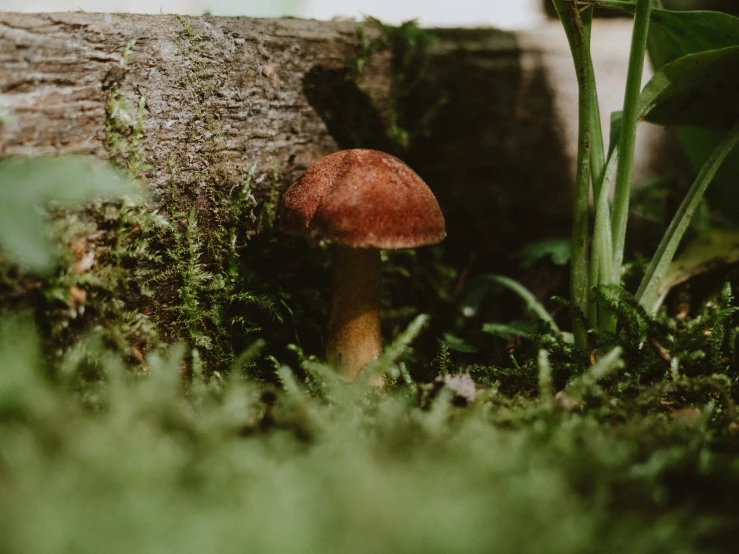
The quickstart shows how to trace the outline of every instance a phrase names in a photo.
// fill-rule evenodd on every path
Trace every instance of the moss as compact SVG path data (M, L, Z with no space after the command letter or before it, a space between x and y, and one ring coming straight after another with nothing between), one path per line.
M353 80L361 87L363 72L372 57L383 52L390 52L392 57L391 70L391 84L383 116L387 137L403 151L407 151L418 137L427 135L434 119L447 100L443 92L427 85L427 74L429 62L429 50L435 39L433 32L419 27L416 21L407 21L397 26L386 25L374 18L367 18L366 24L359 24L357 28L357 53L347 61L347 67ZM364 25L369 24L379 30L379 35L372 39L369 38Z
M619 404L633 394L609 379L629 370L586 368L585 378L574 379L563 394L506 395L496 386L480 389L468 407L455 406L453 389L416 384L405 370L412 342L424 323L419 318L390 348L379 363L400 381L382 391L341 382L327 367L295 348L301 379L286 364L275 361L279 387L263 387L234 376L202 375L198 359L181 346L149 354L135 378L126 378L120 358L89 341L46 368L32 329L22 318L0 319L0 360L15 371L0 372L0 508L6 516L0 520L0 549L4 552L49 552L49 544L75 544L78 550L166 550L192 547L211 552L227 544L286 552L335 552L403 549L428 552L489 552L491 548L524 552L622 552L637 543L641 552L731 552L736 543L737 445L719 400L710 390L715 383L691 387L700 403L687 410L660 397L647 412L631 408L627 419L619 419ZM233 365L243 368L259 358L259 342ZM182 390L179 377L186 367L192 368L193 380ZM114 511L99 508L126 492ZM378 514L395 525L367 525Z
M171 189L172 193L170 208L172 248L168 249L168 258L165 263L170 269L165 278L177 283L177 299L169 309L173 314L178 330L172 333L173 337L182 339L197 348L207 371L222 370L230 366L241 345L246 348L250 339L254 341L264 328L248 317L251 307L279 323L284 321L276 300L259 291L259 285L247 283L241 266L246 232L245 221L256 220L257 203L252 192L255 166L248 173L241 184L227 196L220 197L219 206L222 223L217 232L205 233L200 230L194 206L186 215L178 210L175 195L177 175L170 158ZM261 213L271 210L267 203ZM271 223L266 224L265 230L271 230Z
M148 207L134 204L127 200L119 203L97 203L84 210L56 211L53 236L63 254L54 276L41 281L26 277L18 268L6 269L6 276L16 283L1 280L16 289L20 286L30 286L38 294L24 294L23 303L35 311L49 341L49 353L58 357L91 332L96 333L108 344L136 360L142 360L141 350L158 343L158 331L145 304L152 295L151 278L160 259L153 246L160 231L167 223ZM143 139L145 98L141 98L133 107L120 89L120 84L125 78L135 41L126 42L122 51L120 64L106 76L104 87L106 91L105 143L113 162L134 179L144 179L144 172L150 168L145 162Z
M120 88L120 82L124 79L128 69L131 54L135 45L136 40L130 40L124 45L119 66L110 71L106 78L108 87L105 106L106 111L105 130L106 128L105 145L112 158L134 178L141 178L146 170L152 168L143 161L144 153L142 141L146 102L144 96L140 97L134 110Z
M280 185L280 177L275 161L269 195L260 208L253 191L256 164L244 175L238 174L224 154L225 141L217 114L213 113L209 101L217 90L215 76L202 52L207 41L195 33L188 19L176 15L181 26L182 54L191 61L190 72L181 80L184 87L198 98L200 107L193 115L190 132L206 141L207 168L183 182L177 167L177 156L171 153L168 159L170 174L170 197L168 206L171 223L164 263L170 269L162 277L163 287L175 291L163 308L172 315L174 324L167 335L170 340L183 340L194 346L206 372L228 369L239 352L264 331L263 323L271 321L276 325L284 325L284 317L278 299L263 292L262 275L254 282L253 270L246 276L241 261L253 232L247 232L247 221L253 222L257 233L271 232ZM187 190L192 184L197 184L197 202L178 197L177 191ZM201 225L202 214L208 214L205 223Z

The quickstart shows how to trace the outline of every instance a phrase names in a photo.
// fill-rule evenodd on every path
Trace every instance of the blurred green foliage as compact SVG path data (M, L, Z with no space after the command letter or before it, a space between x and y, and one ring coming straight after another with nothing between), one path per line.
M578 414L555 408L553 395L512 401L493 387L479 393L472 406L456 407L449 388L418 406L419 386L411 382L382 392L341 382L325 367L306 359L307 382L302 384L286 366L277 366L282 392L265 389L234 375L195 376L188 386L181 381L186 349L180 346L148 355L144 368L130 373L119 358L92 340L78 346L58 366L46 366L32 325L26 318L4 315L0 326L0 550L7 554L121 552L491 552L694 552L728 551L737 538L735 496L739 491L736 441L715 425L720 398L681 419L633 413L627 422L614 427L599 421L598 410ZM597 382L610 370L603 365L569 387L567 403L599 396Z
M11 261L21 264L36 273L48 274L54 266L56 259L56 251L50 240L50 230L41 209L53 207L63 209L94 200L107 200L120 198L126 194L132 198L138 194L137 188L128 180L108 166L90 158L73 157L24 160L6 160L0 164L0 245L4 256Z

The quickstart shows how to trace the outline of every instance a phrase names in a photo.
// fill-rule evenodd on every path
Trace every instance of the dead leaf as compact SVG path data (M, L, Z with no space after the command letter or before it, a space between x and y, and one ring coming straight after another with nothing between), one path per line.
M435 383L440 383L454 393L456 397L470 403L475 400L476 392L476 384L469 373L459 373L461 374L450 375L448 374L436 376Z
M676 423L679 423L691 426L697 423L701 416L701 410L693 406L689 406L681 409L673 410L669 415L670 420Z

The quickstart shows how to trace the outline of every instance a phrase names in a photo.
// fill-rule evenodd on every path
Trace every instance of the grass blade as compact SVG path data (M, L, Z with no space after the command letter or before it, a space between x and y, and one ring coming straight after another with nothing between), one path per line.
M701 200L706 189L723 162L739 141L739 123L737 123L730 133L714 151L702 169L674 216L648 267L637 292L636 299L646 310L653 313L656 309L656 304L660 285L673 258L676 250Z
M501 286L510 290L519 296L526 304L527 308L540 318L543 322L547 323L554 332L560 334L560 330L550 313L546 309L525 286L513 279L502 275L488 274L477 276L469 286L472 290L477 289L479 290L486 289L491 285L496 285ZM479 303L479 301L476 297L472 302L474 304Z

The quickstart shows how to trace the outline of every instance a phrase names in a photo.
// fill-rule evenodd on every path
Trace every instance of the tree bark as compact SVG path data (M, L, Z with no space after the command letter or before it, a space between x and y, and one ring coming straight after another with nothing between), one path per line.
M157 192L168 191L174 165L183 184L205 180L215 164L229 177L217 185L227 190L256 163L257 182L266 190L275 163L284 183L288 183L317 158L336 149L379 141L368 135L353 137L336 117L347 119L347 113L334 109L342 97L355 103L364 124L385 126L393 67L389 51L370 57L357 88L347 84L346 65L359 48L356 22L161 16L74 13L33 15L0 13L0 89L17 115L16 124L0 132L0 156L86 152L106 158L106 88L117 86L133 107L144 98L143 161L152 167L143 173ZM566 44L556 25L516 35L492 29L436 30L424 79L438 90L442 106L414 143L398 151L440 190L464 180L463 188L492 187L497 199L515 189L527 191L505 204L536 198L537 207L549 215L567 215L572 149L567 140L576 126L571 92L573 84ZM605 70L605 98L621 95L612 85L624 71L617 66ZM597 35L620 37L628 25L611 25ZM605 59L612 66L624 57L615 43ZM125 71L118 71L124 47L134 40ZM187 199L204 208L209 204L189 190ZM377 28L368 27L369 37L377 36Z

